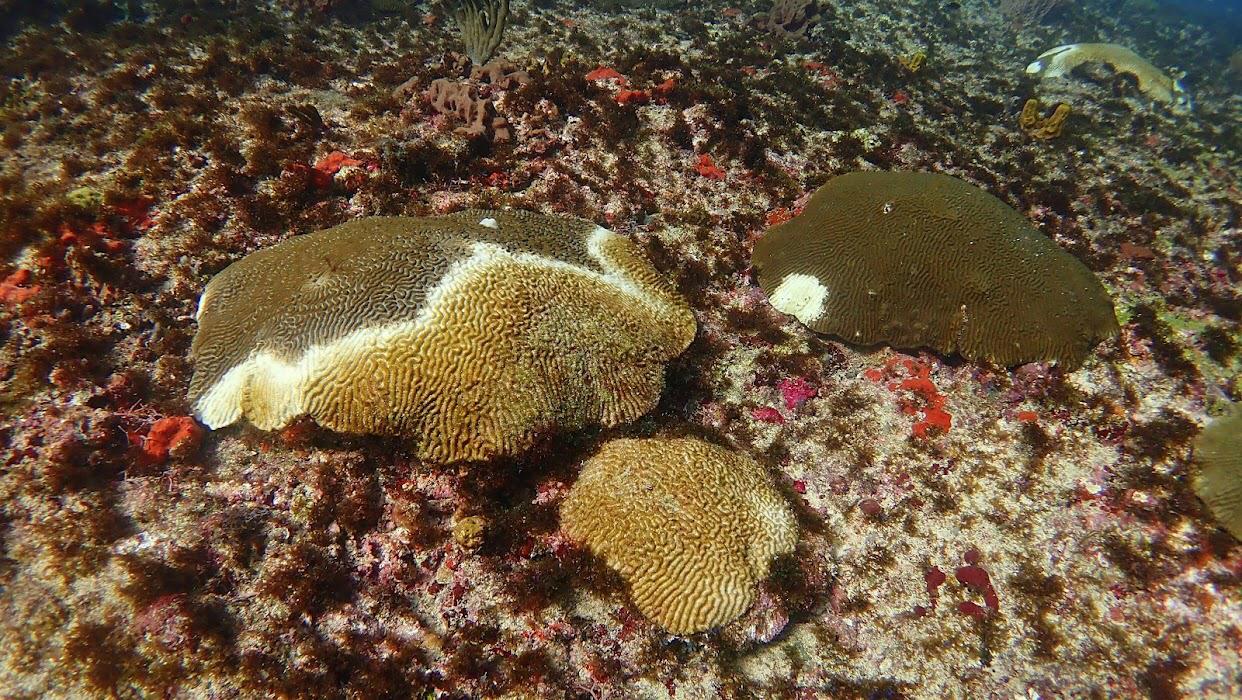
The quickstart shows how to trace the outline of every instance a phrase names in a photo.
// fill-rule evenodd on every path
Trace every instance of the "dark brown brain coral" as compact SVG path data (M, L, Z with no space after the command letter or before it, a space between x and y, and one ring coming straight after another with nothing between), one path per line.
M522 452L545 430L620 424L653 408L662 390L664 365L689 345L697 326L687 306L626 238L584 220L523 212L471 211L435 218L370 217L295 238L247 256L214 277L202 296L191 355L196 367L189 394L198 416L213 429L245 418L261 429L275 429L305 414L327 427L345 432L399 435L414 438L421 459L446 462L485 459Z
M767 575L772 558L794 550L798 536L795 518L786 500L776 491L763 467L750 458L698 439L614 439L587 461L561 510L562 526L571 537L584 543L628 582L635 605L647 617L673 634L691 634L727 623L744 613L754 600L756 583Z
M1242 410L1235 407L1230 414L1214 421L1205 428L1195 443L1195 455L1196 467L1193 473L1192 482L1195 492L1207 506L1223 528L1236 538L1242 540Z
M1100 281L1079 261L1043 235L1020 214L985 191L945 174L900 172L854 172L834 178L813 195L803 213L769 231L755 246L753 260L760 283L777 309L794 316L814 330L861 344L887 343L905 348L924 347L1006 365L1049 360L1077 367L1100 340L1117 335L1118 326L1112 304Z

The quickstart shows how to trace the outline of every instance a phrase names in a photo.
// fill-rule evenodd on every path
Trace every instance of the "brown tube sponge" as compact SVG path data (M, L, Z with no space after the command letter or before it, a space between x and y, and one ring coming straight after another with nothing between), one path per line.
M612 440L587 462L561 509L562 527L573 538L583 542L628 582L634 603L645 616L673 634L690 634L722 625L742 615L753 602L756 584L767 575L772 558L793 551L799 536L791 507L773 486L765 469L748 457L698 439Z
M191 354L196 369L188 395L200 420L214 429L245 418L261 429L276 429L305 414L338 431L409 436L423 459L445 462L486 459L525 451L542 432L630 422L654 406L662 390L664 365L688 346L697 328L690 310L626 238L584 220L523 212L471 211L435 218L371 217L295 238L247 256L214 277L202 296Z
M971 360L987 360L1006 365L1048 360L1077 367L1099 341L1119 332L1111 300L1091 271L1033 227L1022 215L981 189L944 174L900 172L854 172L834 178L814 194L802 214L770 230L755 246L753 260L759 282L776 308L795 317L814 330L861 344L887 343L904 348L929 347L946 354L957 352Z

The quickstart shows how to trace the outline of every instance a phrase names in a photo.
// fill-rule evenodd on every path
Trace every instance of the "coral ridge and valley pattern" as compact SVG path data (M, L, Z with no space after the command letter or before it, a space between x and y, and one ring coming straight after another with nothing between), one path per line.
M39 4L0 0L0 696L7 698L1221 698L1242 696L1242 547L1193 493L1196 436L1238 401L1242 310L1242 71L1236 17L1208 20L1183 3L870 0L514 2L492 63L471 67L450 5L374 0L53 0ZM698 332L667 366L655 406L633 421L579 421L575 431L532 431L522 450L487 462L435 464L399 437L334 432L303 418L268 432L244 423L208 431L188 399L198 301L210 279L249 253L366 216L434 217L471 209L574 216L623 236L690 306ZM1115 308L1118 326L1074 368L1048 362L1012 367L818 334L769 304L750 262L758 239L795 216L830 178L861 170L945 173L995 196L1095 275ZM797 522L796 546L772 561L740 617L709 631L673 636L640 614L622 577L562 530L559 515L585 461L612 440L702 440L756 461ZM1181 83L1194 106L1183 111L1143 93L1134 75L1097 62L1042 79L1025 68L1051 47L1118 42ZM1055 134L1031 134L1018 124L1028 99L1065 116Z

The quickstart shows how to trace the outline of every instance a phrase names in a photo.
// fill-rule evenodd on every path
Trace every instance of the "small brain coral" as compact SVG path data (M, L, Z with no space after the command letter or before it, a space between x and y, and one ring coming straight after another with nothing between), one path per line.
M940 352L1009 365L1050 359L1072 366L1080 364L1098 341L1118 334L1118 326L1111 301L1100 282L1082 263L1041 234L1019 213L981 189L944 174L900 172L854 172L834 178L813 195L803 213L769 231L755 246L753 261L759 281L774 306L817 331L862 344L887 343L900 347L930 347Z
M370 217L295 238L244 257L213 278L201 298L191 356L196 365L188 396L202 422L215 429L245 418L261 429L280 428L302 414L342 432L390 434L413 438L421 459L444 462L479 460L522 452L550 428L569 430L592 425L611 426L637 418L654 406L663 388L664 364L687 347L697 330L692 312L626 238L584 220L523 212L471 211L435 218Z
M788 503L775 489L763 467L750 458L701 440L652 438L612 440L588 461L561 509L562 526L571 538L582 541L628 582L635 605L647 617L672 634L691 634L724 624L743 614L754 600L756 583L767 575L772 558L793 551L798 537L795 519Z
M1236 538L1242 540L1242 410L1235 407L1231 414L1214 421L1201 433L1195 444L1195 457L1197 465L1192 478L1193 489L1224 528Z

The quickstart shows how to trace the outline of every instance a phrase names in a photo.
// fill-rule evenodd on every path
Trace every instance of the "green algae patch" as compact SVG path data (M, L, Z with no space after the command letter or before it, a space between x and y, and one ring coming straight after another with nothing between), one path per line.
M66 196L66 200L73 206L88 212L97 212L103 204L104 197L102 192L94 188L83 186L70 191Z
M861 344L887 343L902 348L930 347L941 353L1011 365L1034 361L1051 361L1078 367L1098 342L1116 335L1119 329L1110 297L1093 273L1033 227L1021 214L980 188L943 174L898 172L853 172L831 180L813 195L803 213L769 231L756 245L752 259L761 285L776 308L791 315L815 331Z

